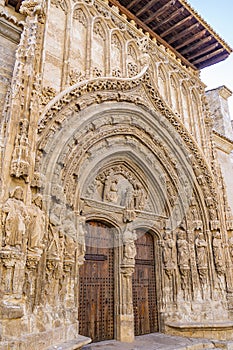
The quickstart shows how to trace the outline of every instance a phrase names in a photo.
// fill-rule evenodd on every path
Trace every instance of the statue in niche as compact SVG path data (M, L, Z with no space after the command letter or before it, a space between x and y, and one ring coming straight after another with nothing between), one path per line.
M217 273L222 276L225 272L224 260L223 251L223 244L222 242L220 230L218 230L213 234L212 249L213 249L214 261Z
M204 234L201 232L200 232L197 237L195 241L196 253L197 260L197 264L198 268L207 268L207 243L204 238Z
M145 206L146 198L145 192L141 183L137 182L135 186L134 193L133 191L134 203L134 208L137 210L143 210Z
M161 242L163 264L165 273L166 273L164 281L164 300L165 304L172 302L174 299L176 294L175 283L175 278L174 274L176 263L176 259L175 252L176 254L175 245L175 241L172 236L172 232L168 229L165 233Z
M22 119L19 123L19 130L16 137L15 142L14 152L13 153L11 165L11 175L17 177L17 178L22 177L24 178L26 182L28 182L29 166L29 149L28 132L28 128L29 124L27 119Z
M225 273L225 267L223 249L223 244L221 234L219 228L213 235L212 248L213 250L214 262L217 274L220 292L221 291L223 294L226 288Z
M134 265L135 263L135 257L137 253L135 243L136 238L137 240L137 235L135 230L132 230L132 229L131 225L127 224L126 227L125 231L123 235L123 264L128 265Z
M178 260L178 264L181 276L181 287L184 293L184 298L187 299L189 295L189 287L190 267L190 258L189 245L187 240L186 239L186 232L181 229L180 230L178 234L177 245L177 249L178 257L177 255Z
M206 285L207 281L208 258L207 260L207 243L205 239L204 240L204 235L201 231L197 236L195 242L196 255L197 267L199 275L200 281L200 282L203 289Z
M110 174L105 181L104 188L104 200L108 202L115 203L117 203L118 199L118 178L114 175Z
M171 272L173 270L174 270L176 260L175 257L175 241L172 237L172 233L169 231L167 231L164 235L164 239L162 243L163 252L162 253L164 268L169 277Z
M36 252L40 250L44 247L43 242L44 235L45 231L45 216L43 211L42 210L42 197L39 193L34 197L32 209L30 211L30 223L28 227L28 250Z
M26 246L27 236L26 238L27 229L27 225L30 219L28 212L25 205L23 201L23 187L17 186L11 193L9 198L3 206L3 213L5 213L5 217L3 217L3 222L5 230L5 244L6 248L13 247L20 249L24 248Z

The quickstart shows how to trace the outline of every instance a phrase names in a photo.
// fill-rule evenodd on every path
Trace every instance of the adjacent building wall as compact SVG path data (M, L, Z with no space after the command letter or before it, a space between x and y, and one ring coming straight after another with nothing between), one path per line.
M216 148L216 152L217 156L219 162L226 186L227 197L232 211L233 209L233 135L232 122L229 110L228 102L228 98L233 94L226 86L221 86L217 88L207 91L206 95L210 110L211 117L213 122L213 127L216 132L214 136L214 140Z

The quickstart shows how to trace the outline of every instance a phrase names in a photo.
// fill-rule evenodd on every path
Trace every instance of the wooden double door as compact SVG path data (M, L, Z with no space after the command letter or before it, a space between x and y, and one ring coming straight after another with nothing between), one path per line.
M136 241L137 254L136 256L135 271L133 275L133 297L134 319L134 327L135 335L139 335L151 333L158 331L158 321L157 298L156 289L155 266L155 260L154 241L153 237L150 233L146 233L142 230L137 230L138 239Z
M115 322L114 315L114 292L115 284L114 261L114 238L115 234L114 229L100 222L91 221L87 223L86 252L84 265L80 267L79 280L79 320L80 326L79 330L80 334L90 337L95 342L111 339L114 339L114 326ZM155 265L154 242L152 235L141 231L137 231L138 237L136 244L137 252L135 268L132 281L133 285L134 330L136 335L146 334L158 331L158 317L155 278Z
M79 319L80 325L79 330L80 334L90 337L95 342L114 338L114 247L114 229L100 222L91 221L87 223L86 252L84 265L80 267L79 284Z

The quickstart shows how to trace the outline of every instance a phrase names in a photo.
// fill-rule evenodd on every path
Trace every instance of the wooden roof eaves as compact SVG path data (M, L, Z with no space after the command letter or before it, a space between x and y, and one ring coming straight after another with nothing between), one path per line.
M226 51L230 54L233 50L226 42L226 41L221 38L212 28L199 14L188 2L187 0L178 0L182 6L184 6L196 19L196 20L202 24L204 28L206 28L211 35L224 47Z
M188 67L190 67L195 71L196 71L200 70L196 67L183 56L174 48L170 45L150 28L146 25L133 14L127 8L120 4L118 0L109 0L109 4L110 3L115 6L118 7L121 13L126 15L129 20L132 20L137 24L144 30L149 33L152 38L156 38L157 41L164 46L171 50L175 55L178 58Z

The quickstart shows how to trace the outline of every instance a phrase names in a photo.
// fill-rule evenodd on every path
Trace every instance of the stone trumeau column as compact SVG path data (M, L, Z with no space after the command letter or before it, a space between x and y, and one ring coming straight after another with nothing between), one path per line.
M130 223L127 223L123 235L123 257L120 271L121 271L120 277L121 291L119 315L119 324L118 337L120 341L132 342L134 338L134 321L133 304L132 281L132 276L134 272L135 265L136 247L134 242L137 238L136 232L132 228Z

